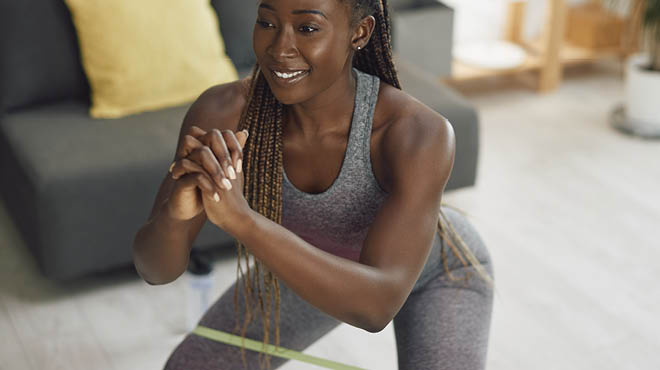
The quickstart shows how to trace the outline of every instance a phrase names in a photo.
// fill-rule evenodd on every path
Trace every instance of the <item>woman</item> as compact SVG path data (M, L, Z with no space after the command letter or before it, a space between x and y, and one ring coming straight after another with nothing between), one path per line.
M133 247L135 266L149 284L165 284L181 276L187 265L191 245L207 219L234 237L238 245L238 281L215 302L200 321L200 325L254 339L301 351L342 322L376 333L394 319L399 369L484 368L492 306L492 267L489 254L473 227L458 213L439 205L453 165L455 142L450 122L401 90L392 61L387 6L384 0L261 0L259 6L253 41L257 64L250 78L210 88L192 105L183 122L176 157L160 189L150 219L137 233ZM165 369L253 369L263 365L277 367L285 361L189 334L169 357ZM460 252L449 236L450 229L459 242Z

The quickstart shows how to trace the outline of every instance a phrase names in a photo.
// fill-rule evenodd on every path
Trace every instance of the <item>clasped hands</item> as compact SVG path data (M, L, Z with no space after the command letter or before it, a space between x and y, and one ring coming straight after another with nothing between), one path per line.
M229 233L246 217L251 210L243 194L244 175L242 169L243 155L242 151L248 137L247 129L236 133L230 130L222 130L214 129L207 132L199 127L193 125L184 137L176 154L176 159L171 165L169 171L176 183L170 199L175 198L170 206L170 215L180 219L188 219L204 210L208 220Z

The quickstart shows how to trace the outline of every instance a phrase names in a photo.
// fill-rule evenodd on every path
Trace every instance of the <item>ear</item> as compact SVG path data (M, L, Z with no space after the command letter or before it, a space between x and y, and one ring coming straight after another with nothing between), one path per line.
M356 27L353 34L351 41L351 45L354 50L363 49L368 43L375 27L376 21L374 17L370 15L363 18Z

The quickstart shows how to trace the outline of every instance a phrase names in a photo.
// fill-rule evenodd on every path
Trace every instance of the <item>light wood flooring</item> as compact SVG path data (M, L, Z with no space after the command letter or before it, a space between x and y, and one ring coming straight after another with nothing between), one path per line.
M477 186L445 193L443 201L466 211L490 248L494 262L497 285L488 359L488 370L533 369L660 369L660 142L630 137L609 127L608 114L623 98L623 83L615 63L602 63L568 72L558 92L540 95L513 80L484 81L460 89L478 108L481 121L481 149ZM61 287L41 277L4 208L0 206L0 370L161 369L168 355L184 336L184 286L182 278L166 286L150 287L129 270L87 278ZM307 353L371 369L397 369L393 326L375 335L344 324L310 347ZM232 252L215 263L215 298L234 281L235 265ZM292 361L282 368L286 370L310 368Z

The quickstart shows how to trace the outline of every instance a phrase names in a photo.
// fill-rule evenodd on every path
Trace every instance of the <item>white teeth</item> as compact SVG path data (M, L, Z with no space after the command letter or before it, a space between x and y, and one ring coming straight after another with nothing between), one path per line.
M278 77L288 79L299 75L305 72L306 71L298 71L291 73L283 73L275 71L274 72Z

